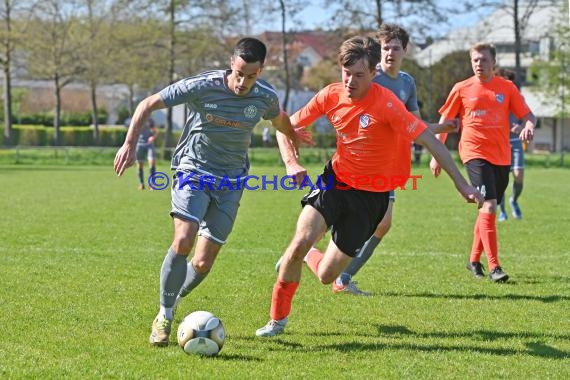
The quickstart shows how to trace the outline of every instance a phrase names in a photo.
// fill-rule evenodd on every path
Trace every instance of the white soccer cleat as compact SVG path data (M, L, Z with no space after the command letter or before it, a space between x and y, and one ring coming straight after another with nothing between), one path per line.
M153 321L151 334L149 338L149 343L154 346L159 346L161 347L168 346L170 333L171 331L172 321L165 318L157 318Z
M288 316L280 320L271 320L263 327L257 330L256 331L256 335L262 337L271 337L283 333L286 325L288 321Z
M356 284L356 282L351 280L347 285L337 283L335 280L332 285L332 291L335 293L340 293L344 292L352 294L358 296L369 296L373 295L370 292L364 291L358 288Z

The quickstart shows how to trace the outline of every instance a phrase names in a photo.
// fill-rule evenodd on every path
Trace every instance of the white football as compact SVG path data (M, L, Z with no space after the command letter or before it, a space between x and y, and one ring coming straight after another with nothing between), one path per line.
M209 356L217 355L222 348L226 338L225 330L221 320L211 313L206 311L195 311L185 317L179 326L177 334L178 345L188 354L199 354Z

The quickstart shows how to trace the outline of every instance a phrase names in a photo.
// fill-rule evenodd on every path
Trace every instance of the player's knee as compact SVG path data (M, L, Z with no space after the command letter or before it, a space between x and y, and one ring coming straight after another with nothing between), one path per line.
M294 260L302 260L311 248L313 243L305 238L300 238L296 237L290 244L289 250L293 252L291 259Z
M374 233L375 237L381 238L388 233L392 225L392 221L391 218L384 218L378 225Z
M175 251L178 254L187 256L190 252L193 244L192 240L188 237L184 236L175 236L172 246Z
M497 207L496 203L488 201L484 201L483 205L480 210L480 212L491 214L495 214L496 213Z
M197 272L200 273L205 273L209 271L212 267L212 262L206 260L200 259L202 260L196 260L195 257L192 261L192 264Z
M375 235L380 238L387 234L390 229L392 225L391 220L387 220L389 221L383 221L378 225L376 230L374 234Z

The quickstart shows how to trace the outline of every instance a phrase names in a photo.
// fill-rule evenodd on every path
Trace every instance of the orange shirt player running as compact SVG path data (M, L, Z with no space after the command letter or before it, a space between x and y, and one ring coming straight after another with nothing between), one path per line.
M510 127L509 114L511 110L515 116L520 119L527 115L530 111L524 99L514 84L510 81L495 75L489 82L483 83L476 77L472 77L455 85L447 99L446 103L438 111L444 119L453 119L459 114L462 126L462 135L459 145L459 151L463 164L473 159L484 159L495 165L511 165L511 155L509 142L510 134Z
M332 159L333 169L339 179L354 188L367 191L382 192L392 190L399 185L403 185L410 174L411 164L409 157L410 142L420 135L426 128L425 124L408 111L400 100L389 90L375 83L372 84L367 94L361 99L352 99L347 96L343 83L334 83L324 88L304 107L291 117L297 126L307 126L323 115L327 116L337 133L337 149ZM398 143L400 136L408 140L407 145Z

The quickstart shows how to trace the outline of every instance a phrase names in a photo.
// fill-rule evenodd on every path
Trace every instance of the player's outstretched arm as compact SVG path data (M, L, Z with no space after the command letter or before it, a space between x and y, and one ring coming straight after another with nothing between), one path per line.
M524 141L528 143L533 140L536 123L536 119L535 115L531 112L530 112L521 120L521 124L523 127L519 135L520 140Z
M301 144L314 145L314 141L312 139L312 134L304 128L294 128L291 120L289 116L283 111L281 111L279 116L271 120L274 127L288 138L290 139L294 146L298 156L298 146Z
M135 160L135 153L136 145L139 134L151 113L155 110L163 108L167 108L158 93L156 93L142 100L137 106L131 121L123 144L116 154L114 162L114 170L117 175L121 176L127 168L133 165Z
M435 157L432 157L431 161L430 162L430 168L431 170L433 175L437 178L441 173L441 167ZM434 132L436 139L437 139L444 144L447 138L447 133L444 133L440 132L436 134ZM438 125L440 125L444 124L448 122L452 122L456 119L446 119L442 117L441 118ZM460 123L458 119L457 118L457 124L458 128Z
M158 135L158 130L153 124L150 128L150 130L152 134L149 138L148 141L150 143L154 143Z
M457 133L460 127L460 123L459 119L446 119L448 120L442 118L439 123L430 123L424 122L428 127L429 129L434 135L446 133ZM418 109L418 111L411 111L411 113L419 119L423 121L420 113Z
M286 168L287 175L292 177L297 184L302 183L303 179L307 174L307 170L300 164L298 159L299 157L298 152L294 146L292 141L283 133L278 130L276 134L276 139L278 143L279 148L282 159L285 164Z
M467 182L460 172L447 149L429 130L425 130L415 141L426 147L440 166L446 171L453 181L457 189L467 202L472 203L477 203L479 209L483 203L483 198L478 190Z
M282 159L286 166L287 175L293 177L296 183L302 183L303 178L307 175L307 170L298 162L299 154L299 143L314 145L311 134L303 128L294 128L291 120L287 114L283 111L281 111L280 115L271 121L273 125L277 130L276 137Z
M448 119L443 121L439 123L426 123L433 134L452 133L458 133L460 124L459 119Z

